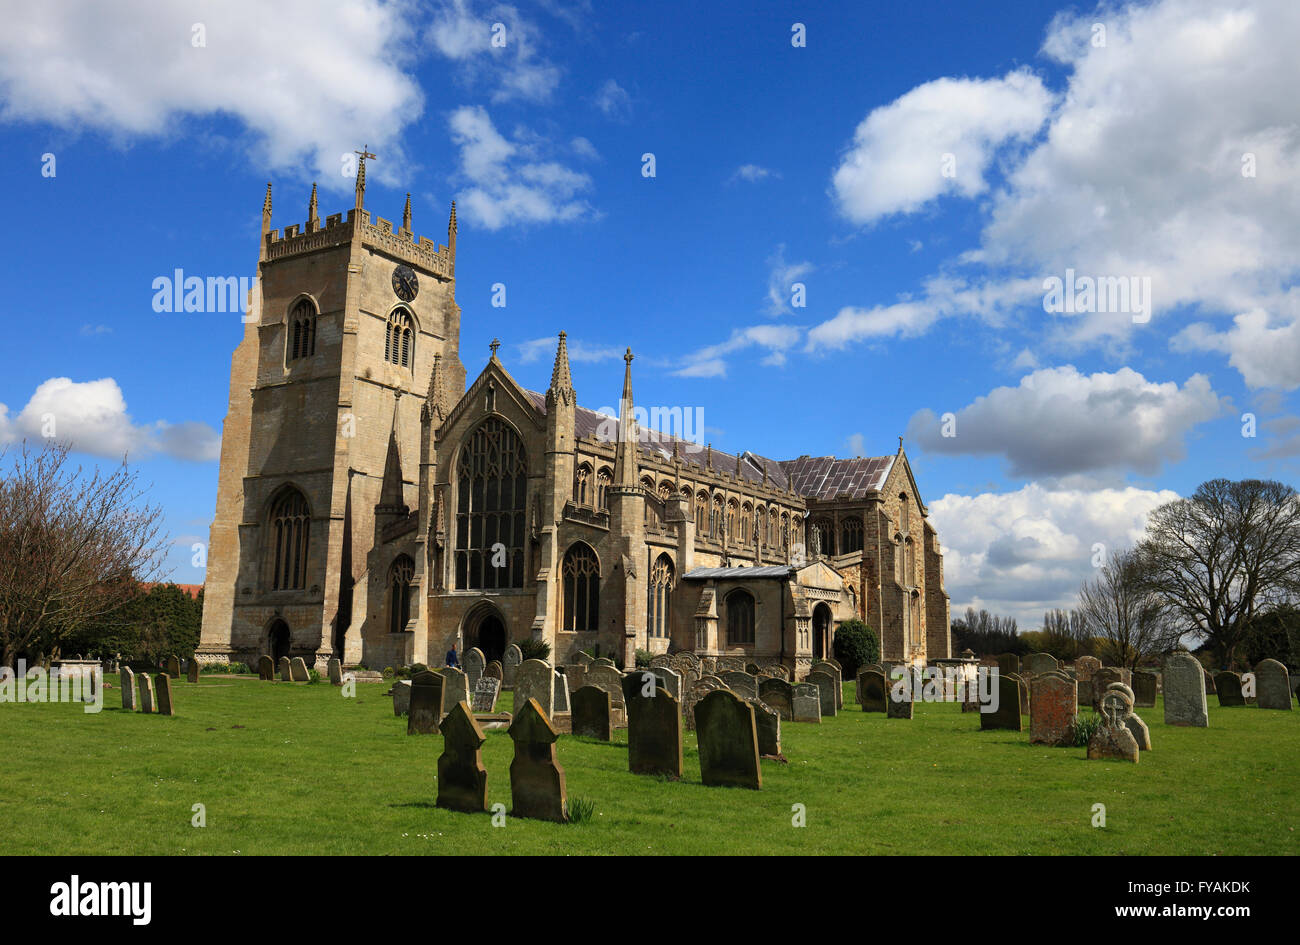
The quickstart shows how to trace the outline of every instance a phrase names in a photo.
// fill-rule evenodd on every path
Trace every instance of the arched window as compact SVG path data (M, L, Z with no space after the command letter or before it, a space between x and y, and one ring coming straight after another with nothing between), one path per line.
M524 586L524 560L527 458L523 443L517 434L499 418L488 418L475 429L462 448L457 467L455 566L455 588L460 589L520 588Z
M912 539L909 535L905 540L905 579L903 583L907 586L913 586L916 584L915 557L915 547Z
M765 513L764 509L760 507L755 511L755 521L754 532L757 545L766 545Z
M385 361L410 369L413 363L414 329L414 320L406 309L399 307L390 313L386 328Z
M753 519L753 510L748 502L743 507L740 514L740 531L739 542L742 546L750 543L751 523Z
M578 466L575 472L573 495L573 500L576 505L583 506L588 505L589 489L589 482L591 474L591 467L585 463Z
M273 552L272 565L272 590L302 590L306 585L306 574L309 543L310 518L306 498L296 489L290 487L283 492L272 505L269 525Z
M651 570L648 591L648 612L647 631L651 637L665 637L669 635L671 611L671 596L674 583L674 569L671 561L666 554L660 554Z
M723 508L721 495L714 495L711 512L710 527L710 535L720 541L723 536Z
M286 363L314 355L317 317L315 306L306 298L298 300L289 313Z
M900 529L904 534L908 533L910 526L910 509L907 495L904 493L900 493Z
M612 483L612 474L608 468L603 467L597 472L596 483L596 509L604 511L609 511L609 488Z
M746 591L737 589L731 592L725 599L727 618L727 645L752 645L754 641L755 613L755 604L753 596Z
M410 619L410 588L414 573L414 563L408 555L400 555L394 561L389 571L388 583L389 629L391 634L404 631Z
M809 554L815 549L818 553L825 555L831 555L835 554L833 540L833 526L829 520L819 518L809 522L810 535L813 539Z
M778 537L780 526L780 518L778 512L774 509L768 509L768 545L774 549L779 548L780 544Z
M738 507L734 500L728 502L726 510L726 535L728 539L734 541L737 534L737 517Z
M841 524L841 538L840 553L845 554L862 551L863 546L863 525L861 519L856 517L851 517L844 520Z
M704 536L708 534L709 504L707 492L701 491L696 497L695 510L697 536Z
M579 542L573 545L564 556L561 573L563 588L563 631L593 631L598 629L599 603L599 565L594 551L587 544Z

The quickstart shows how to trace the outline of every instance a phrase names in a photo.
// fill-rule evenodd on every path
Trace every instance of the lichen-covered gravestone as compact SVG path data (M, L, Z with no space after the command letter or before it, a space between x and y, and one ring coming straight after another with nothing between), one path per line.
M1155 707L1157 692L1157 678L1155 673L1135 670L1132 674L1132 689L1135 694L1135 707Z
M1060 668L1056 659L1048 653L1039 653L1028 654L1023 662L1023 675L1032 677L1042 673L1056 671Z
M508 689L514 686L517 672L523 661L522 653L517 644L510 644L506 649L502 660L503 686Z
M1101 695L1098 701L1103 723L1092 736L1087 747L1087 758L1091 760L1108 759L1131 761L1137 764L1140 746L1124 720L1132 714L1133 703L1131 695L1120 688L1108 688Z
M1242 691L1242 680L1240 675L1231 671L1222 671L1215 675L1215 683L1218 700L1221 707L1240 707L1246 704Z
M498 680L503 680L503 670L501 662L496 660L491 660L486 666L484 672L484 676L495 678Z
M1068 743L1077 715L1077 682L1060 671L1044 671L1034 676L1030 682L1030 743L1054 746Z
M281 657L278 662L277 669L281 681L288 682L292 682L292 668L288 657Z
M192 656L188 662L187 673L187 681L192 684L197 684L200 680L200 665L197 659Z
M757 733L753 707L724 688L710 693L695 706L696 723L702 779L705 786L730 786L761 789L761 780Z
M475 713L490 714L495 712L501 681L496 678L484 675L479 681L474 690L472 708Z
M1020 668L1020 662L1017 655L1010 653L1005 653L997 656L997 665L1001 674L1005 675L1013 673L1018 673Z
M296 657L291 660L291 674L294 682L310 682L310 673L303 657Z
M594 738L603 741L610 741L612 737L612 726L611 719L612 701L610 695L604 690L594 686L582 686L571 695L572 735Z
M460 661L461 667L467 677L467 688L469 692L473 692L486 667L486 661L483 652L476 647L471 647L463 656Z
M837 677L830 672L816 669L808 674L806 682L815 685L819 690L821 702L820 717L833 717L837 715L838 702L836 690L840 688ZM820 665L827 665L827 669L834 669L827 664L816 664Z
M759 750L760 755L766 757L781 757L780 736L780 718L778 714L759 700L747 700L754 711Z
M1259 662L1254 668L1256 683L1256 704L1258 708L1265 709L1292 710L1289 674L1285 665L1275 659L1266 659Z
M514 743L514 756L510 769L513 816L560 822L567 821L565 775L555 756L558 733L535 698L530 698L521 705L517 703L515 717L508 731Z
M613 723L616 728L626 725L626 709L623 685L625 675L602 658L595 661L586 671L585 684L601 688L610 694L613 708ZM640 683L644 674L650 670L640 670L631 674Z
M135 711L136 704L135 674L129 667L123 666L120 675L120 684L122 700L122 709L129 711Z
M156 678L157 690L157 712L162 715L175 716L172 694L171 679L167 673L159 673Z
M1115 667L1101 667L1092 675L1092 707L1099 710L1101 697L1112 683L1125 681L1122 671Z
M553 715L570 714L570 692L565 674L556 669L553 673Z
M819 686L813 682L795 684L792 688L792 711L793 721L797 723L820 723L825 705L825 695Z
M887 689L884 673L878 669L866 668L859 672L857 679L857 699L864 712L887 712Z
M441 808L473 813L487 811L487 772L481 760L481 747L485 741L485 736L463 702L458 702L440 726L444 741L444 749L438 760L438 792L436 805Z
M275 677L275 666L274 662L269 655L263 655L259 657L258 666L259 681L274 681Z
M641 674L630 674L623 679L622 688L628 727L629 772L638 774L659 775L675 780L681 779L683 764L683 717L681 703L657 683L646 685Z
M995 710L988 711L992 705L982 705L980 711L981 730L1001 730L1022 731L1023 727L1019 703L1020 687L1016 678L999 672L994 681L997 702Z
M669 666L653 666L649 669L656 677L659 684L675 698L680 701L683 689L682 684L682 673Z
M469 702L471 695L467 675L456 667L445 667L441 673L444 681L443 700L443 715L448 714L455 705L461 702Z
M155 693L153 679L146 673L141 673L138 680L141 712L147 714L155 712Z
M1092 705L1094 696L1092 684L1093 675L1102 668L1100 660L1091 656L1083 656L1077 658L1074 663L1078 685L1078 696L1080 705Z
M552 668L544 660L530 659L520 664L514 678L514 701L516 706L522 706L530 699L535 699L548 720L553 710L554 700L554 685Z
M741 672L727 671L719 674L726 686L742 698L749 700L758 699L760 677Z
M1172 654L1165 660L1163 672L1164 706L1165 724L1180 726L1208 727L1208 713L1204 682L1204 671L1199 661L1189 653L1185 651Z
M764 677L759 679L758 690L758 698L778 713L783 721L793 721L793 690L790 684L784 679L773 677Z
M340 659L332 658L327 662L327 671L329 680L332 685L339 686L343 685L342 671Z
M441 675L425 669L414 676L411 681L408 715L408 735L436 734L440 723L445 681Z

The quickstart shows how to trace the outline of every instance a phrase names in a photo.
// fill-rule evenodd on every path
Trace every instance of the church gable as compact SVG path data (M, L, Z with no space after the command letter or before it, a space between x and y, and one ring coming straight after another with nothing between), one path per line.
M485 416L494 413L503 415L519 427L519 432L526 435L529 430L544 431L544 420L527 392L503 368L494 353L492 358L464 395L451 409L447 419L437 431L437 441L442 442L454 441Z

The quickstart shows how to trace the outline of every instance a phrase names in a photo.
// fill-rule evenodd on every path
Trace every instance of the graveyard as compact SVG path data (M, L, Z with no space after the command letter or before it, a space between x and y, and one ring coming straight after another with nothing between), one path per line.
M1022 731L981 730L980 717L953 703L915 702L911 719L861 711L852 680L843 683L843 709L817 723L781 722L781 760L762 758L760 790L703 785L697 732L683 732L681 780L629 772L628 729L615 728L610 741L561 733L554 743L570 802L589 801L594 811L581 822L565 823L468 813L437 807L442 734L408 735L409 718L395 716L388 684L358 684L352 699L337 686L204 674L196 684L183 676L171 681L174 716L125 711L116 688L106 692L103 711L89 715L77 704L49 703L5 706L6 763L0 776L0 817L10 854L256 855L261 854L872 854L1261 855L1293 853L1300 806L1293 786L1300 775L1296 712L1221 706L1210 696L1207 728L1165 725L1163 701L1135 710L1150 728L1152 747L1137 764L1087 760L1085 748L1031 744L1028 715ZM483 732L488 804L511 810L512 738L503 728ZM495 708L515 712L511 691L505 691ZM1105 827L1094 826L1097 804L1105 805ZM195 828L196 805L202 805L205 827Z

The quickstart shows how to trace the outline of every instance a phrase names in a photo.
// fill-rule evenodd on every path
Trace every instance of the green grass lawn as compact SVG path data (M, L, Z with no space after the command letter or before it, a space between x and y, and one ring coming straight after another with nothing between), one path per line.
M694 733L686 733L684 780L676 783L628 774L625 730L611 744L562 735L557 747L570 795L594 800L596 813L589 823L560 825L511 818L495 829L489 816L445 812L434 807L440 735L408 737L381 685L358 685L355 700L328 685L265 684L249 678L205 677L200 684L174 683L177 718L122 712L116 688L97 716L67 704L0 704L0 830L6 854L738 854L1294 854L1300 817L1300 713L1211 706L1209 729L1167 728L1160 707L1142 710L1155 746L1136 764L1086 761L1084 750L1031 747L1025 732L980 732L978 718L951 704L917 704L912 722L859 712L846 685L845 711L819 725L784 723L781 744L790 764L762 761L762 791L703 787ZM510 805L511 738L500 730L489 734L482 754L489 773L489 801ZM1106 805L1106 829L1090 825L1097 802ZM190 825L196 803L206 806L207 827ZM791 826L795 803L805 806L807 827Z

